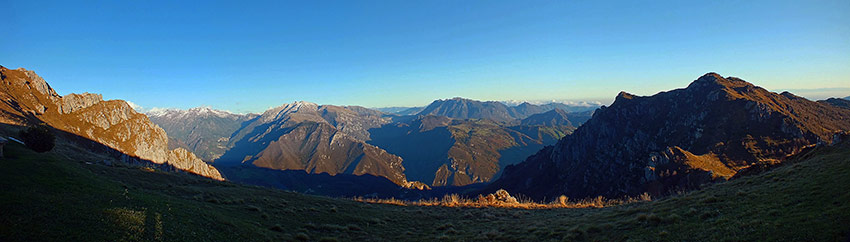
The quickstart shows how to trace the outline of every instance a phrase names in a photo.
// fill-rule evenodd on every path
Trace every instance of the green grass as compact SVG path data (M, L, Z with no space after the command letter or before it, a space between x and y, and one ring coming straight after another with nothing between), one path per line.
M424 207L361 203L348 200L305 195L271 189L212 181L187 175L166 173L131 167L110 167L93 164L52 153L36 154L15 143L5 146L6 159L0 159L0 241L82 240L87 241L142 241L205 240L228 241L300 240L323 241L370 240L559 240L810 240L825 241L846 240L850 229L850 146L820 148L803 160L794 161L766 173L710 186L701 190L659 200L604 208L527 210L521 209Z

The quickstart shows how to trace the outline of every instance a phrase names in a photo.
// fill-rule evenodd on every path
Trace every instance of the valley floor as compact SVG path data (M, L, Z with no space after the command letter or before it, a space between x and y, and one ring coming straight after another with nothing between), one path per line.
M768 172L709 186L701 190L649 202L641 202L601 208L534 209L425 207L362 203L350 200L305 195L266 188L219 182L182 174L165 173L138 167L113 167L86 163L84 159L68 157L60 152L34 153L15 143L5 145L5 159L0 159L0 241L80 240L85 241L187 241L340 240L400 240L421 241L444 240L684 240L793 240L837 241L850 240L850 143L846 142L841 145L821 148Z

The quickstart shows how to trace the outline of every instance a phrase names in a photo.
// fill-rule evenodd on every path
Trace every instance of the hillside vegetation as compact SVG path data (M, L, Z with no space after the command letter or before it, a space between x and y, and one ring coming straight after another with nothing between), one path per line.
M0 241L78 240L93 241L143 241L203 240L233 241L286 240L489 240L496 239L519 240L560 240L564 239L615 240L805 240L827 241L847 240L850 220L850 144L844 143L831 147L821 147L759 175L744 177L706 187L701 190L648 202L640 202L602 208L528 209L401 206L397 205L363 203L350 200L305 195L272 189L221 182L185 174L165 173L142 167L114 167L86 163L87 156L64 143L58 144L56 150L41 155L13 142L5 146L6 158L0 160Z

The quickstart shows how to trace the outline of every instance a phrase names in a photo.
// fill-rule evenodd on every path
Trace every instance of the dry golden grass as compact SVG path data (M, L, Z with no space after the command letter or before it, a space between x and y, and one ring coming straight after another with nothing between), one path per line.
M638 202L651 201L651 196L645 193L639 196L620 199L608 199L601 196L593 198L587 198L579 200L571 200L565 196L561 196L556 200L549 203L540 203L527 199L521 199L515 202L507 202L495 199L494 194L490 194L486 196L480 195L476 198L470 198L455 194L446 195L441 198L426 199L415 201L400 200L395 198L383 199L356 197L351 199L360 202L379 204L386 204L402 206L432 206L453 207L476 208L485 208L489 207L502 208L539 209L568 208L600 208Z

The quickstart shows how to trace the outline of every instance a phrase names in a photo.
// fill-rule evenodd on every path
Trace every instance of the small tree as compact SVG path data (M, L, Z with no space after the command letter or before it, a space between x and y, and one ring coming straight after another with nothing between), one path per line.
M31 126L24 130L20 131L19 135L28 148L34 151L41 153L49 151L55 146L55 136L47 125L43 124L39 124L37 125Z

